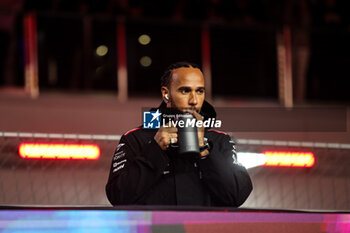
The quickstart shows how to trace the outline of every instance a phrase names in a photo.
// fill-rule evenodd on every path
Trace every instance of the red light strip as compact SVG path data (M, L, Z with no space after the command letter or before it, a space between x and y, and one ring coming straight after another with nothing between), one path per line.
M19 154L21 158L28 159L62 159L93 160L97 160L100 156L100 149L98 145L92 144L68 144L46 143L21 143L19 146Z
M266 162L263 166L269 166L290 167L310 167L314 166L315 162L315 158L313 153L311 152L294 152L272 151L266 151L262 153L264 154L266 158Z

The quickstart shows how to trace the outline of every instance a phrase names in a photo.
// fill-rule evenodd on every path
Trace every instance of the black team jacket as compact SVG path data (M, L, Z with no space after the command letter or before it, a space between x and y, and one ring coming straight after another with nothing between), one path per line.
M114 154L107 185L106 186L106 192L108 199L112 205L181 205L204 206L218 206L237 207L243 204L248 197L252 190L252 184L249 175L244 167L238 164L236 160L236 151L234 142L228 134L213 130L205 130L205 136L211 144L210 153L206 159L195 158L190 158L178 155L176 147L171 147L164 151L160 148L154 139L155 131L151 131L140 127L129 131L122 136ZM215 118L216 114L214 109L209 103L204 102L201 113L205 118ZM161 112L166 111L164 101L159 108Z

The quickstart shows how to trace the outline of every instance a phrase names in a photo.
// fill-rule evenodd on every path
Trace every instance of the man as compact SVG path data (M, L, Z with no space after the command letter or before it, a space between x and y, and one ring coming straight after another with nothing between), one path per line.
M106 189L108 199L114 205L183 205L216 206L229 206L238 207L246 200L252 189L252 184L246 169L237 163L234 143L228 134L198 127L198 138L200 153L197 158L178 155L177 148L172 145L177 143L178 134L176 127L166 127L162 126L156 132L141 128L137 128L124 134L121 139L114 156ZM198 120L217 117L214 108L205 101L205 92L204 77L198 66L185 62L180 62L170 66L161 78L161 90L163 101L159 108L159 112L166 112L172 108L178 111L190 113Z

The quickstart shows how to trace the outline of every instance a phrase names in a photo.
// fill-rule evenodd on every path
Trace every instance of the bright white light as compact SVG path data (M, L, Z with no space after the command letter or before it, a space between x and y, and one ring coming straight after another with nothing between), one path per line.
M313 167L315 163L315 155L311 152L307 152L285 151L265 151L261 153L242 152L238 152L237 157L238 162L248 169L249 168L260 166L271 167Z
M149 67L152 63L152 59L148 56L143 56L140 60L140 64L144 67Z
M237 154L237 159L239 163L240 163L247 169L263 165L265 164L267 160L265 155L261 153L240 152L239 152Z
M150 43L151 41L151 37L149 35L145 34L141 35L138 39L139 43L143 45L146 45Z
M99 56L105 56L108 52L108 47L104 45L99 45L101 46L98 46L96 50L96 54Z

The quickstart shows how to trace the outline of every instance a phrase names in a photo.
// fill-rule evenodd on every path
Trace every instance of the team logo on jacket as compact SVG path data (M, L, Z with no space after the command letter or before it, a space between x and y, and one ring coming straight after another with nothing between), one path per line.
M161 122L160 118L161 114L159 111L159 110L155 111L144 111L143 114L143 128L148 129L156 129L160 128Z

